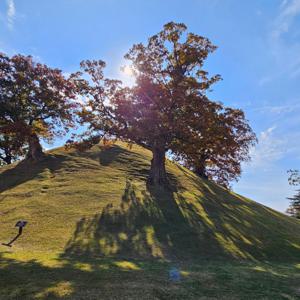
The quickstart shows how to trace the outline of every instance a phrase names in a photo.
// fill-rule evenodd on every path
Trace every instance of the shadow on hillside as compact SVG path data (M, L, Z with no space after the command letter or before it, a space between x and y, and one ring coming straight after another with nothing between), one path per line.
M296 261L300 260L300 244L295 244L295 232L298 232L300 223L293 219L256 202L242 197L223 188L210 181L200 178L188 172L183 168L180 167L190 181L194 184L195 188L202 192L203 196L199 200L199 204L202 206L205 213L201 218L205 221L207 228L227 254L236 258L247 259L286 261ZM182 198L182 203L187 202ZM195 202L192 206L196 209ZM203 217L205 214L207 218Z
M117 163L120 168L126 166L126 171L129 177L133 178L138 179L146 180L149 174L150 162L143 157L143 155L134 152L114 144L108 147L102 147L99 156L99 161L100 165L107 166L113 163Z
M200 180L197 182L198 188L205 196L191 201L182 195L183 188L178 186L173 177L173 183L169 188L151 187L141 191L130 181L127 182L120 205L116 208L109 204L100 214L95 214L93 218L83 218L78 221L74 234L66 246L65 257L88 256L144 258L185 259L210 258L214 259L223 258L259 260L296 261L300 260L299 246L292 243L291 225L285 216L272 214L267 208L234 195L228 198L228 191L208 182ZM283 233L281 225L285 227Z
M266 208L233 195L230 201L228 192L208 182L193 178L198 188L205 196L191 202L188 196L183 197L183 187L171 176L171 185L167 188L149 186L144 188L132 181L128 180L118 207L109 205L101 212L90 219L84 218L78 221L75 231L58 261L58 265L48 266L35 261L22 262L3 257L0 252L0 298L10 299L7 295L11 295L11 299L23 299L37 297L41 299L122 299L163 298L170 292L176 297L176 290L169 288L167 275L172 262L180 264L192 259L192 265L196 264L199 258L199 269L203 270L198 279L191 275L191 280L203 284L204 273L208 272L210 277L207 283L208 295L213 296L215 289L219 289L216 295L224 295L223 285L225 281L230 285L231 277L223 279L227 275L218 267L212 271L211 266L206 267L204 259L208 257L212 261L222 258L219 267L226 263L224 258L261 258L273 256L267 251L276 250L279 256L284 256L285 251L293 251L288 239L276 241L276 234L268 237L269 232L268 226L275 229L282 217L274 215L274 222L269 220L271 212ZM292 280L292 275L283 275L279 273L243 265L242 271L234 276L244 276L243 280L248 283L251 276L258 282L268 277L281 283ZM191 284L190 297L196 299L199 295ZM163 289L168 292L162 295L157 293ZM296 261L296 254L293 253L295 262L299 262L300 256ZM164 259L170 259L171 263L166 263ZM250 291L254 283L249 284ZM231 288L235 288L233 282Z
M78 222L73 236L67 244L65 252L65 256L70 258L74 256L92 257L91 256L139 258L152 258L177 259L184 258L188 259L199 257L214 256L218 254L218 244L215 240L211 238L211 232L205 229L206 225L201 220L198 213L194 211L192 206L185 206L173 197L177 191L177 185L174 178L170 178L172 184L167 188L149 186L146 190L137 192L135 185L128 181L119 207L115 207L108 205L101 213L97 214L91 219L83 218Z
M145 157L141 154L128 150L124 147L114 144L107 146L103 146L99 145L95 146L90 150L82 152L74 152L69 154L70 156L84 158L92 160L98 163L99 161L99 165L104 167L111 166L114 164L113 168L120 171L124 170L127 174L127 177L144 180L146 180L149 174L150 165L150 161Z
M125 149L124 149L117 145L111 145L113 146L106 147L102 147L100 152L99 155L99 161L101 165L106 166L110 165L113 161L115 161L121 154L121 156L125 154L124 153L128 152L130 155L133 154Z
M50 171L50 174L45 175L50 177L53 176L53 172L54 172L61 168L61 166L67 157L63 155L51 155L47 154L47 156L42 160L38 162L34 162L29 160L24 160L20 162L14 167L4 171L0 173L0 193L26 182L38 177L40 174L42 178L43 177L42 173L46 170Z
M121 155L121 153L127 151L115 145L112 150L116 154L111 154L110 151L102 151L70 152L65 155L59 154L51 154L47 153L45 157L40 161L36 162L29 160L23 160L13 167L6 170L0 173L0 193L33 179L51 178L55 177L55 172L59 171L63 166L64 174L73 174L84 169L85 170L99 170L100 156L103 161L106 157L107 161L116 159L117 155ZM132 155L128 150L125 155ZM98 163L94 163L95 160Z

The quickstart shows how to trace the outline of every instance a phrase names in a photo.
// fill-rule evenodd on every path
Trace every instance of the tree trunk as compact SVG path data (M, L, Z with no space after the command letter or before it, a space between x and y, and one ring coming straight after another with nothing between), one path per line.
M198 166L195 166L195 172L197 176L198 174L198 176L203 178L208 179L208 176L206 175L205 168L205 164L204 162L200 162L196 165Z
M167 183L167 177L165 167L165 149L162 147L153 147L152 150L153 157L151 161L151 167L150 172L149 183L155 185L162 185Z
M32 159L36 161L40 160L44 155L42 148L42 147L40 144L38 136L34 133L30 135L28 139L29 148L27 156L28 159Z

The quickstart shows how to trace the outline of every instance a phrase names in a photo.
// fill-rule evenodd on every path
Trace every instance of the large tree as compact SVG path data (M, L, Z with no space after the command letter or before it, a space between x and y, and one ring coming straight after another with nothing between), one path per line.
M31 56L15 55L10 57L0 52L0 134L4 133L8 136L16 138L21 135L29 146L27 157L36 160L40 159L44 155L38 138L42 137L50 140L55 136L60 134L73 125L73 111L76 106L75 100L77 87L76 82L76 75L71 75L68 79L64 76L61 70L51 68L43 64L34 62Z
M217 48L206 38L192 33L186 33L186 25L171 22L165 25L162 31L151 37L146 45L140 44L135 44L125 56L130 63L136 81L133 87L125 87L116 81L104 79L103 72L104 62L86 61L82 63L83 70L91 75L90 91L84 91L87 98L87 109L82 112L82 120L90 123L90 130L107 133L128 141L136 143L151 150L153 155L149 179L152 184L164 184L167 180L165 165L165 155L168 150L186 154L185 148L193 143L196 148L203 148L208 140L203 137L209 133L222 135L226 129L234 127L229 124L222 132L215 132L216 124L210 124L205 121L218 122L222 119L219 113L223 110L222 105L212 101L206 96L212 85L220 79L219 75L209 77L208 72L203 69L203 65L208 55ZM229 118L224 118L223 124L233 121ZM229 112L229 108L224 110L223 115ZM236 113L240 119L243 115Z

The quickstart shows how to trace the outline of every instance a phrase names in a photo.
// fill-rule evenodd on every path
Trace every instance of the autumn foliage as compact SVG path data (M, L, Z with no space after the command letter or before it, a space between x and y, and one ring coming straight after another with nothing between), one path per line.
M16 55L9 57L0 52L0 142L0 146L3 152L8 146L12 147L11 152L12 155L22 149L22 144L27 143L29 147L27 157L36 160L40 159L43 155L42 148L39 141L40 137L50 140L68 130L74 123L74 110L76 106L75 100L77 87L74 75L69 78L64 77L61 70L50 68L46 65L34 62L31 56Z
M167 180L165 165L166 151L172 152L177 158L200 175L205 176L225 185L241 173L240 162L249 159L248 152L250 147L255 143L256 139L241 110L224 107L221 103L215 102L209 99L207 94L213 84L220 80L220 75L209 76L207 71L203 69L205 58L217 48L207 38L191 33L187 33L185 25L171 22L165 25L162 31L151 37L146 45L140 44L134 45L125 56L129 62L136 81L132 87L125 87L118 81L104 79L103 70L105 64L100 61L86 61L82 63L85 72L91 76L90 92L86 92L87 100L87 107L82 111L81 120L89 124L89 128L92 133L107 134L145 147L152 151L153 155L149 179L152 184L164 184Z
M207 38L187 31L187 27L181 23L170 22L157 34L149 38L146 44L134 44L125 56L135 77L134 86L124 86L121 81L109 79L104 76L105 63L101 60L86 60L81 62L81 70L67 78L57 69L52 69L43 64L35 63L30 56L17 55L10 58L0 53L0 104L0 146L21 135L20 144L27 143L29 147L27 157L37 159L42 156L42 149L38 139L42 138L51 139L72 127L77 116L80 123L88 128L80 140L71 141L79 150L83 151L103 139L119 139L140 145L150 150L153 155L148 181L153 184L164 184L168 181L165 165L166 153L171 153L172 157L202 176L228 187L230 180L237 179L241 172L241 162L249 160L249 149L256 142L256 138L241 110L226 107L221 103L210 99L209 94L213 85L221 79L220 74L210 76L204 68L205 59L217 49ZM75 100L77 96L81 97L81 110L77 110L79 105ZM22 149L17 145L12 148Z
M255 144L256 138L245 118L244 114L241 110L225 107L221 103L211 102L207 106L209 112L204 114L202 118L202 124L197 120L196 122L200 128L201 133L191 137L189 141L178 144L175 152L177 160L194 171L198 175L212 180L225 187L229 187L230 182L238 179L241 173L241 162L250 161L249 150Z

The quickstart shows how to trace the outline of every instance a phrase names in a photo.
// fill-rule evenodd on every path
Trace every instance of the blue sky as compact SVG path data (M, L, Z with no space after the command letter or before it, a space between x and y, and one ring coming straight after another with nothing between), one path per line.
M34 55L35 59L68 72L77 71L79 63L82 59L104 59L107 63L107 76L130 80L120 70L120 66L124 63L123 56L133 43L143 42L151 35L157 33L168 21L184 22L192 32L206 36L219 48L208 60L205 68L212 74L221 74L224 80L216 85L210 97L227 105L243 109L259 140L259 144L251 152L252 162L244 165L242 177L239 182L233 185L235 191L273 208L284 212L289 203L286 197L292 195L294 188L288 186L286 170L299 167L300 151L300 0L253 0L249 1L231 0L187 0L183 1L169 0L96 0L0 0L0 50L10 55L17 53ZM61 145L64 141L60 138L52 146Z

